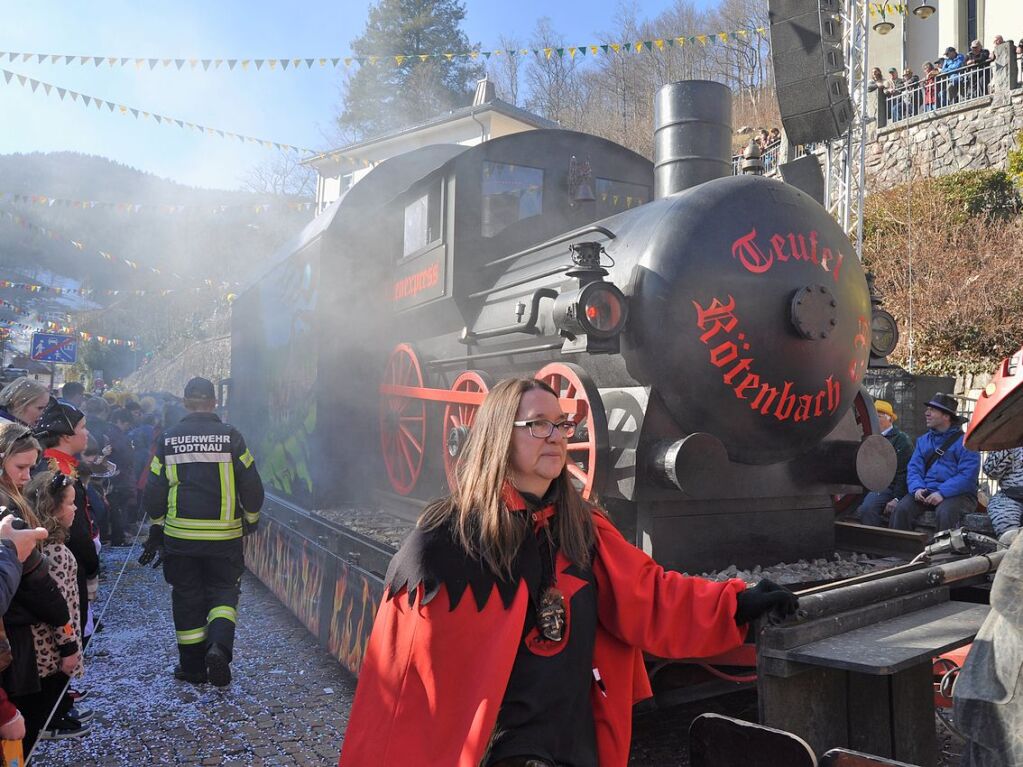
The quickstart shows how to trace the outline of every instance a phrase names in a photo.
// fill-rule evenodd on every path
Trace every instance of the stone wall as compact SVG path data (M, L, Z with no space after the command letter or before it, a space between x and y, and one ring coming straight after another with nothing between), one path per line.
M1015 51L1007 43L995 51L1000 60L993 65L990 95L962 104L955 104L884 126L884 116L871 124L871 140L867 145L866 170L869 189L884 189L907 182L913 178L942 176L956 171L1006 168L1006 153L1015 147L1016 136L1023 128L1023 90L1016 81ZM874 118L884 111L882 93L873 92L869 106Z

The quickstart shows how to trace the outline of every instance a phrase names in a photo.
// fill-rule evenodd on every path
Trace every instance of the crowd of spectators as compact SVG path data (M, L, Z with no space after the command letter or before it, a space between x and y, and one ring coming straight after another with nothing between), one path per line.
M894 122L967 100L987 95L989 90L991 66L995 58L991 50L985 48L982 41L978 39L973 41L965 54L950 46L946 48L943 57L937 60L923 62L921 74L917 74L908 66L900 72L896 67L889 67L886 77L880 67L873 67L867 89L871 92L880 91L885 95L885 114L888 122ZM995 47L1006 42L1001 35L996 35L993 42ZM1023 41L1016 48L1017 55L1023 56Z
M0 739L20 742L26 759L38 739L80 738L90 731L93 714L82 702L88 692L71 687L84 675L84 651L94 632L101 630L92 609L98 595L99 553L103 545L125 546L141 522L138 499L149 473L147 469L162 429L177 422L185 413L178 403L153 396L137 399L125 393L88 394L80 383L66 383L57 398L43 383L22 376L0 389L0 617Z

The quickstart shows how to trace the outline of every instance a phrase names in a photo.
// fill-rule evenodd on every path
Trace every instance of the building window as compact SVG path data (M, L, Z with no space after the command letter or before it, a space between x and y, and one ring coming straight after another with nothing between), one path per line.
M433 185L428 193L424 194L405 206L404 219L403 257L407 257L420 251L441 240L441 186L439 181Z
M599 217L609 216L651 201L651 187L644 185L597 177L596 182L596 193L597 213Z
M525 166L484 161L482 169L482 236L490 238L494 236L512 224L542 214L544 173L542 169Z
M967 49L974 39L978 39L978 0L967 0L966 6L967 38L963 47Z

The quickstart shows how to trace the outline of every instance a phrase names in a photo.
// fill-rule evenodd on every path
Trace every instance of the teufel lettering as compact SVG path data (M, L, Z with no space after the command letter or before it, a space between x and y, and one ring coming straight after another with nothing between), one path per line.
M702 332L699 340L708 347L710 363L721 371L723 383L731 390L734 396L764 417L773 417L780 421L800 422L833 414L838 408L841 395L841 383L835 376L829 375L819 390L809 393L801 393L795 390L793 381L770 382L756 372L754 356L743 356L752 349L744 333L739 331L739 320L735 312L735 299L729 295L726 303L714 298L706 309L693 300L696 311L696 324Z
M830 273L834 281L838 282L840 269L845 257L839 252L819 243L817 231L811 231L808 235L792 233L784 234L775 234L767 239L764 248L757 241L757 230L753 227L749 233L735 240L732 245L732 257L738 259L747 270L756 274L766 273L777 262L800 262L811 263Z

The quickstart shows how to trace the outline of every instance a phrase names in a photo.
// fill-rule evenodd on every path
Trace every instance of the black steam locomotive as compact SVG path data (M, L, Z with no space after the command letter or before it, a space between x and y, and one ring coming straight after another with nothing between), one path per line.
M580 425L570 446L571 470L585 494L600 499L621 529L666 566L692 571L822 555L834 548L833 496L887 485L894 470L894 453L877 431L875 411L860 389L870 354L871 301L866 279L848 238L823 208L794 186L756 176L732 176L730 94L714 82L688 82L666 86L657 97L656 163L602 138L563 130L528 131L473 146L430 146L383 162L308 226L286 260L235 302L230 415L247 432L264 474L279 494L308 509L374 501L384 506L423 502L443 493L483 396L496 380L510 375L537 376L551 384Z

